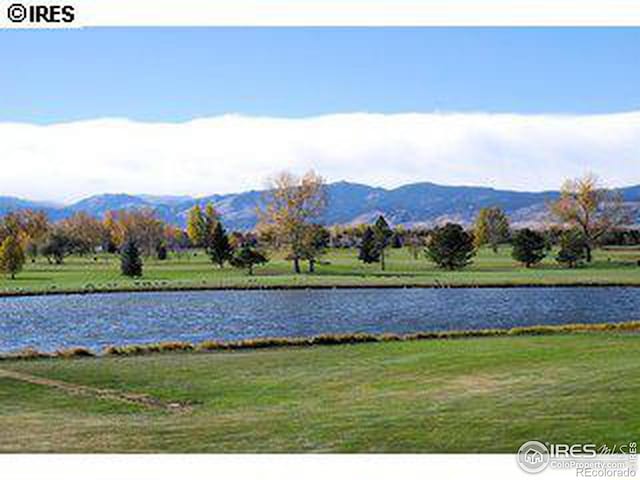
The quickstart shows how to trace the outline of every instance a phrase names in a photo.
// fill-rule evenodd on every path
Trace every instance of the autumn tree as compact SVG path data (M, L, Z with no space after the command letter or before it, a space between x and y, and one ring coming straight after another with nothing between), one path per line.
M10 279L15 279L15 275L22 270L25 260L25 255L22 247L16 237L12 236L7 236L0 246L0 271L10 275Z
M0 241L3 241L10 236L19 241L22 240L24 233L24 220L20 211L16 211L14 212L9 212L0 220Z
M121 226L117 220L117 212L111 211L107 211L104 216L102 221L103 227L103 234L102 247L104 251L111 253L115 253L124 242L124 232Z
M320 219L327 206L327 197L325 184L323 178L311 171L299 178L289 173L282 173L273 179L265 195L263 208L257 208L260 220L260 229L264 232L268 231L275 248L284 249L287 257L293 261L294 272L300 273L300 261L304 256L305 236L309 225Z
M82 255L95 252L96 248L102 245L105 234L104 226L100 221L84 212L79 212L60 222L59 227L71 241L74 252Z
M194 246L198 247L204 244L206 224L202 209L198 203L189 210L187 221L187 233L189 238Z
M37 255L38 249L51 227L48 218L45 212L26 209L14 212L10 212L0 220L0 243L9 236L13 236L21 245L24 251L28 253L34 260Z
M384 217L381 214L376 221L373 227L374 238L379 255L381 270L385 270L386 266L385 261L385 250L391 243L393 235L393 230L389 226Z
M629 223L630 219L629 211L624 204L621 196L618 192L604 188L600 184L596 176L588 174L584 177L565 181L558 200L550 204L551 213L562 223L580 230L584 238L585 243L586 261L591 263L592 257L592 251L601 237L611 230Z
M498 207L491 207L487 208L483 208L479 211L474 228L474 245L478 248L484 245L489 245L495 253L497 253L499 244L505 242L509 239L509 234L510 230L508 218L502 209Z
M166 243L167 248L172 251L179 251L184 250L190 247L190 240L185 230L173 225L166 225L164 231L164 235Z
M189 212L187 222L187 233L193 245L197 247L207 248L207 244L211 241L216 225L220 221L220 217L218 213L211 202L205 205L204 212L199 204L194 205Z
M151 256L165 240L165 223L157 217L156 212L151 209L141 209L129 211L123 210L112 213L115 226L116 237L119 246L128 240L134 240L141 253L146 256Z

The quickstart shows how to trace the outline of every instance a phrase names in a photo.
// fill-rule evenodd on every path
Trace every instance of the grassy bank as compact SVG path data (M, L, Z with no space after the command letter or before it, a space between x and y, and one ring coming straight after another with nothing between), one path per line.
M130 280L120 275L117 257L110 255L67 258L64 265L51 265L43 259L27 264L24 271L14 280L0 277L0 295L6 294L147 290L169 290L215 288L281 288L383 286L512 286L535 285L640 285L639 249L600 250L595 252L595 260L590 266L576 269L561 268L553 259L553 254L537 267L530 269L523 268L510 258L510 250L506 247L496 254L487 249L481 250L472 265L463 271L449 272L440 270L423 258L416 260L404 249L389 249L386 272L381 272L378 265L365 265L358 261L356 249L333 250L326 255L314 274L292 275L291 263L273 254L270 263L257 269L254 277L247 276L244 272L228 267L220 269L212 265L202 251L170 256L168 261L146 260L143 279Z
M640 415L636 407L640 386L635 380L640 364L640 336L632 333L603 332L531 336L517 336L428 341L383 342L306 348L284 348L199 354L186 353L132 357L105 357L71 360L51 359L0 363L0 451L203 452L514 452L526 439L571 443L587 442L619 444L634 440L640 430ZM146 399L141 404L117 400L132 397ZM153 405L186 406L175 410L157 408Z
M640 332L640 321L627 321L629 322L609 323L543 325L523 326L519 327L466 330L426 331L404 334L387 333L383 334L361 333L326 334L307 337L263 337L233 341L207 340L197 343L174 341L116 346L109 346L99 353L83 347L75 347L49 352L43 352L29 348L14 353L0 354L0 361L48 359L72 359L101 356L133 356L175 352L204 352L249 350L288 347L305 347L398 341L404 342L422 340L449 340L465 338L534 335L548 335L602 332Z

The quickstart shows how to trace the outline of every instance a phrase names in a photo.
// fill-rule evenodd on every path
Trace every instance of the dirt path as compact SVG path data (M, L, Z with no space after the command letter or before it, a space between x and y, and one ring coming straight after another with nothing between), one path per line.
M166 402L146 394L131 393L110 389L103 389L66 382L14 371L0 368L0 378L8 378L33 384L45 386L57 389L69 394L86 396L138 405L143 407L163 410L177 413L182 412L187 412L191 410L190 406L180 402Z

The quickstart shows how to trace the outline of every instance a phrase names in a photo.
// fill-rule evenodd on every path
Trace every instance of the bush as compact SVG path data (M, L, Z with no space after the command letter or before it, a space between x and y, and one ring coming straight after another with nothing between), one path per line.
M86 348L82 347L74 347L70 348L56 351L55 354L56 357L67 358L81 358L94 357L95 355L93 352Z

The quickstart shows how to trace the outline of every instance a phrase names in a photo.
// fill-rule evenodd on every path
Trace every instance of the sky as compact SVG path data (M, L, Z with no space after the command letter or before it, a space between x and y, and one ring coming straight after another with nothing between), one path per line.
M419 181L528 190L557 189L563 178L593 171L613 186L640 183L640 47L640 29L475 29L471 28L355 29L306 28L286 29L167 28L101 29L56 31L0 31L0 164L0 194L66 202L96 193L113 192L204 195L264 187L266 177L286 168L298 173L312 167L330 181L347 180L388 187Z

